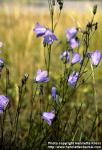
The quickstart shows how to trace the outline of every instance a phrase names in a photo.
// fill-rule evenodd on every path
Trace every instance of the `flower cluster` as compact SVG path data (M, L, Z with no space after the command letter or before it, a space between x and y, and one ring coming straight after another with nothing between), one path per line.
M80 43L77 36L78 30L77 28L71 28L73 29L68 29L66 33L66 35L67 41L68 41L70 46L72 50L72 57L71 64L73 65L77 63L81 62L82 58L81 60L81 55L78 53L74 52L74 48L81 46L80 45ZM69 63L71 56L70 58L70 54L68 50L66 50L60 55L61 61L62 59L64 63Z
M50 30L42 26L38 23L37 23L35 28L34 29L35 32L37 37L39 37L43 36L44 40L43 41L44 47L47 43L49 45L53 44L53 42L57 40L57 38L55 34Z
M85 53L85 55L83 51L83 56L79 53L79 49L81 45L80 40L79 42L78 34L81 30L78 28L74 27L70 29L67 29L66 32L66 37L68 46L68 49L67 49L61 53L60 58L63 62L65 65L64 76L63 76L64 78L62 82L66 81L67 86L74 88L77 86L77 83L81 75L82 68L84 63L85 58L86 59L91 62L92 65L97 67L99 64L102 58L102 55L100 51L98 50L97 50L93 52L88 52L88 48ZM37 37L43 37L43 42L44 46L48 45L52 45L54 41L58 40L57 39L56 35L49 29L43 26L42 26L38 23L37 22L35 29L34 27L34 32L35 32ZM41 83L49 82L49 68L46 72L46 70L43 71L39 69L37 72L37 74L34 80L35 80L36 84ZM50 111L52 112L43 112L42 115L42 119L43 119L50 125L52 124L55 118L55 111ZM61 96L57 94L57 90L56 86L52 86L51 95L52 95L52 99L56 102L58 102L58 100L60 97ZM80 69L78 70L80 71L75 71L74 68L75 68L74 65L77 64L78 64ZM71 67L71 70L67 72L67 64L71 64L68 67ZM83 35L88 33L86 32L82 32L83 36L85 36ZM90 28L89 23L87 27ZM91 21L91 25L92 27L92 23ZM77 53L76 51L77 49ZM85 40L84 41L85 43ZM86 44L87 46L87 43Z
M80 46L80 43L77 37L78 29L76 28L71 28L73 29L68 29L66 32L66 37L69 43L70 43L70 47L73 49Z
M72 48L72 59L71 56L71 55L69 51L67 50L66 50L60 55L60 59L65 63L69 63L71 59L71 66L72 65L74 65L78 63L81 65L81 61L82 62L84 58L83 59L79 53L74 51L74 48L79 47L80 43L77 36L78 32L78 29L76 28L71 28L73 29L68 29L66 33L66 36L71 48ZM98 65L100 62L102 58L102 55L100 51L98 50L94 51L96 52L88 52L88 53L85 57L89 59L90 59L92 65L94 66L98 66ZM66 79L68 80L68 84L72 87L76 87L75 86L79 77L79 72L75 72L75 71Z

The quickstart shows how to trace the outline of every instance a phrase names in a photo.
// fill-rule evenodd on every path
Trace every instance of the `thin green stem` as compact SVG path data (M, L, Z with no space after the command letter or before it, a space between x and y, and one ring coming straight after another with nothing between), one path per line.
M98 129L99 119L98 110L98 106L96 98L96 94L95 81L95 76L93 66L90 62L92 73L92 77L93 81L92 79L93 84L93 88L94 100L96 113L97 118L96 119L96 141L98 141L98 136L99 138L98 133L99 133Z
M34 102L36 95L37 90L38 88L38 84L36 85L35 92L34 91L34 83L33 82L32 87L31 91L32 89L31 98L31 109L29 119L30 117L29 122L30 122L29 125L28 134L26 144L26 148L28 145L28 141L30 137L31 132L33 123L32 121L33 115L33 108Z
M21 108L22 100L23 86L20 86L19 89L19 99L16 113L15 120L15 126L14 137L14 141L12 142L16 142L17 135L18 125L20 112Z
M51 44L48 48L48 68L47 66L48 73L48 77L49 75L50 69L51 57Z
M47 69L47 65L46 54L46 50L44 46L44 55L45 65Z
M51 29L53 33L54 31L54 8L53 4L51 0L48 0L49 9L50 13L51 21ZM49 75L50 68L51 60L51 54L52 46L50 44L48 47L48 67L47 65L48 77Z

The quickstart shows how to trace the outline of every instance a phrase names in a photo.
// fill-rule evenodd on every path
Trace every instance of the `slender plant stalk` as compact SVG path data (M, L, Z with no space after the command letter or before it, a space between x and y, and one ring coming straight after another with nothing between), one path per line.
M67 85L66 87L66 72L67 66L65 62L64 67L63 80L63 90L62 95L63 93L62 98L63 102L64 100L66 95L66 91L68 87Z
M1 119L1 149L3 150L4 142L4 129L5 121L6 113L5 111Z
M83 136L83 132L80 133L79 141L81 142Z
M76 117L74 121L74 123L72 127L70 139L71 138L73 137L73 133L76 127L77 127L78 117L82 108L82 102L77 112L76 113Z
M53 33L54 31L54 8L53 4L51 0L48 0L49 9L50 13L51 21L51 29ZM47 65L48 77L49 75L50 70L51 58L51 54L52 46L50 44L48 47L48 67Z
M13 124L12 115L10 109L9 107L8 112L10 120L10 127L11 125L10 132L10 138L9 149L11 146L12 135L13 131L12 133ZM9 75L9 70L10 69L6 68L6 96L8 96L8 91L10 82Z
M71 118L72 111L71 111L68 117L69 117L68 120L66 120L65 124L62 131L63 135L66 131L67 125L68 125ZM63 138L63 140L64 140L64 139Z
M14 137L14 141L12 142L16 142L17 134L18 124L20 112L21 108L22 94L23 90L23 86L22 86L20 87L19 88L19 98L18 105L15 118L15 126Z
M51 59L51 51L52 47L51 44L48 48L48 68L47 66L48 76L49 76L50 69Z
M96 127L97 129L96 125L97 115L95 112L95 116L92 126L91 131L89 137L90 140L94 132L94 128L96 132Z
M79 129L80 128L77 128L73 136L71 141L75 141L75 138Z
M32 124L33 126L32 122L33 114L33 109L34 101L35 99L38 86L37 84L35 90L35 91L34 93L34 88L33 87L34 83L33 82L32 89L31 101L31 105L30 118L29 116L30 120L29 127L27 139L26 146L28 145L28 140L29 140L32 129Z
M96 116L96 141L98 141L98 140L99 134L98 136L99 133L98 128L99 120L98 107L96 96L96 92L95 83L95 76L93 66L90 62L92 73L92 77L93 87L94 101L96 113L97 118Z
M46 55L46 50L44 46L44 59L46 68L47 68L47 64Z

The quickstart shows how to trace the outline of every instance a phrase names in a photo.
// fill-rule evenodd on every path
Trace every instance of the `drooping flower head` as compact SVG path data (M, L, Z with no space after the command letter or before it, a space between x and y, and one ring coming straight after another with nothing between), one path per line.
M91 57L91 62L93 66L98 66L99 62L100 63L102 56L101 52L98 50L97 50L94 52L89 54L90 59Z
M3 112L6 108L9 102L9 100L6 96L2 95L0 95L0 114L3 113Z
M68 29L66 32L66 37L69 43L71 48L73 49L77 47L79 47L80 43L77 37L78 29L74 27L75 28Z
M42 26L38 23L37 23L35 28L33 29L35 32L37 37L43 36L45 34L46 30L46 28Z
M78 39L76 38L74 38L69 41L70 45L70 46L72 49L76 48L80 46L80 43Z
M50 112L43 112L42 116L42 120L43 119L50 125L52 125L53 121L54 121L55 117L54 111Z
M72 62L70 63L75 64L81 61L81 57L79 53L74 53L72 58Z
M79 76L79 73L78 72L74 72L69 76L68 80L68 84L73 87L75 86Z
M35 79L35 80L37 83L48 82L49 81L48 72L46 70L42 71L40 69L37 71L37 75Z
M75 28L68 29L66 32L66 36L68 41L69 41L74 38L75 38L78 32L78 29L74 27Z
M64 63L68 63L70 59L70 54L67 50L65 51L60 55L60 59L64 61Z
M0 59L0 72L1 72L4 66L4 62L3 59Z
M50 30L42 26L38 23L37 23L35 28L33 29L35 32L37 37L39 37L43 36L44 40L43 41L44 47L47 43L49 45L53 44L54 41L58 40L55 34Z
M44 35L44 39L43 43L44 45L49 44L49 45L53 44L54 41L58 40L56 36L53 32L48 29L47 29Z

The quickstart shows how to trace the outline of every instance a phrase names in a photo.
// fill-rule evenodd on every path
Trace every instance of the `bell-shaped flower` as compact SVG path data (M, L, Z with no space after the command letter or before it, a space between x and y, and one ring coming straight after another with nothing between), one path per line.
M58 40L56 36L53 32L48 29L47 29L44 36L44 40L43 43L44 45L49 44L49 45L53 44L54 41Z
M79 53L73 53L72 62L70 63L75 64L81 61L81 57Z
M40 23L37 23L35 28L32 30L35 31L37 37L43 36L45 33L47 29L39 24Z
M79 76L79 73L78 72L74 72L69 76L68 80L68 84L73 87L75 87L77 81Z
M78 30L77 28L70 28L72 29L68 29L66 32L66 36L68 41L72 40L71 39L76 37Z
M42 115L42 119L43 119L50 125L52 125L53 121L54 121L55 117L54 111L50 112L43 112Z
M74 38L69 41L70 45L70 46L72 49L76 48L80 46L80 43L78 39L76 38Z
M65 51L60 55L60 59L64 61L64 63L68 63L70 59L70 54L67 50Z
M94 51L96 52L90 53L91 62L93 66L98 66L99 62L100 63L102 56L101 52L98 50Z
M2 95L0 95L0 114L3 113L3 112L6 108L8 106L9 100L6 96Z
M49 81L48 72L46 70L42 71L40 69L37 71L37 75L35 79L35 80L37 83L48 82Z
M44 46L46 46L46 44L50 45L53 44L54 41L58 40L55 34L50 30L42 26L38 23L37 23L35 28L33 29L35 32L37 37L43 36L44 40L43 41Z

